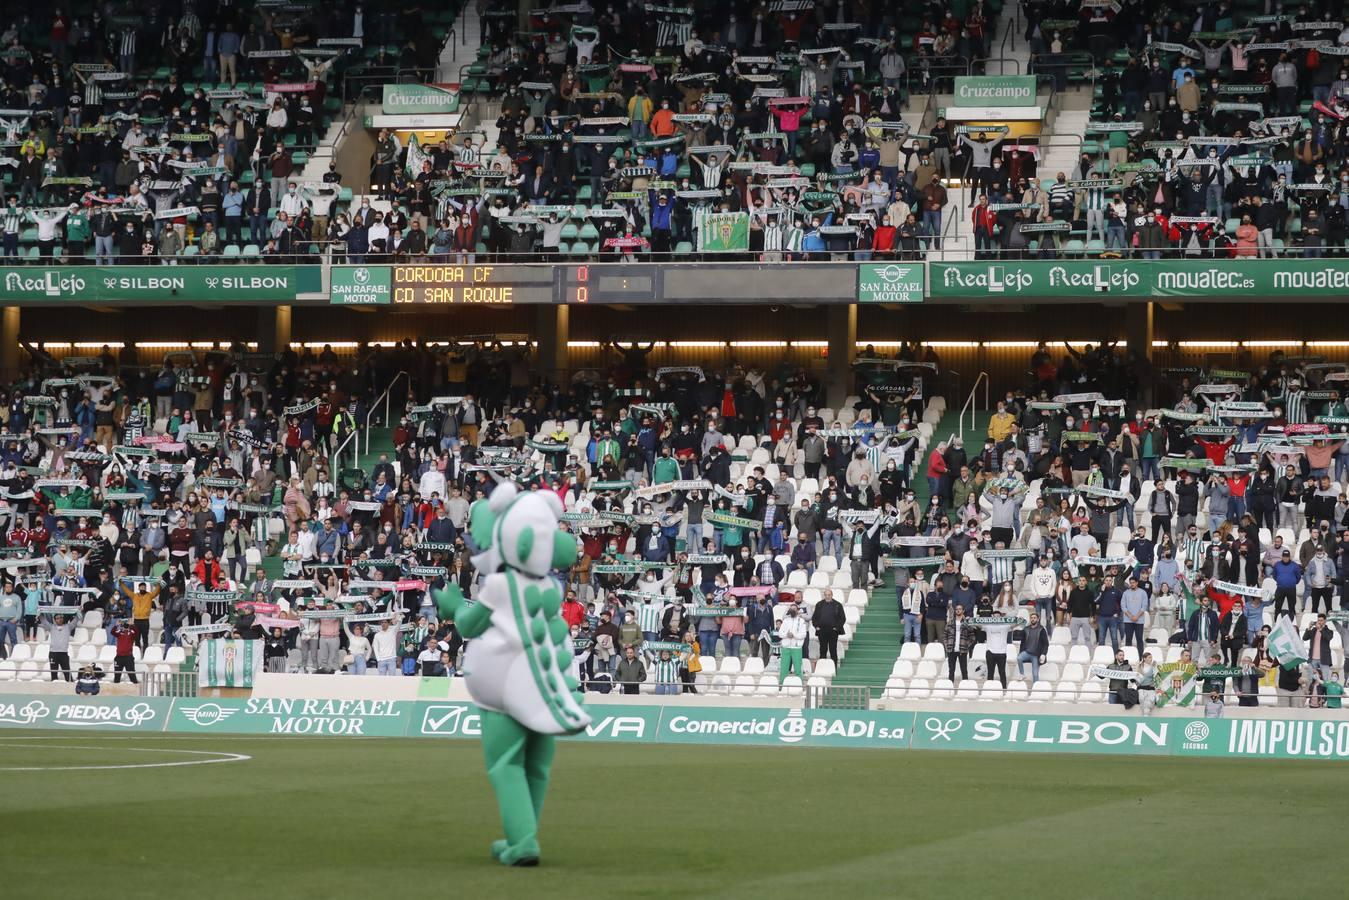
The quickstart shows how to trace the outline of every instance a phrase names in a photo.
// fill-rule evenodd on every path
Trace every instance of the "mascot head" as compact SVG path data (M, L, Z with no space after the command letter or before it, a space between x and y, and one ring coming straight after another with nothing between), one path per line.
M476 502L471 509L469 527L474 543L484 550L473 558L475 566L484 573L499 571L504 566L535 577L546 576L550 570L572 565L578 556L575 537L558 529L558 520L562 512L561 501L552 491L521 492L513 482L503 482L497 486L487 500Z

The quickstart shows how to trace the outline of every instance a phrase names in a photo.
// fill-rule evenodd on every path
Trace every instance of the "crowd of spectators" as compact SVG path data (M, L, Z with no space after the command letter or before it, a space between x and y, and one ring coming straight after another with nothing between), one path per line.
M577 252L605 257L696 252L709 244L708 214L746 213L747 243L739 248L774 259L829 251L911 257L941 237L947 193L940 176L955 172L969 149L945 122L924 136L900 117L911 95L924 91L987 55L998 3L931 3L901 10L853 2L789 2L707 7L578 3L531 14L528 31L516 28L516 11L485 10L482 60L468 70L466 89L490 92L501 104L496 145L487 145L482 132L462 133L431 147L404 147L391 134L381 133L371 162L379 192L419 226L415 254ZM351 253L368 253L362 231L375 213L340 223L356 233Z
M533 379L527 349L480 341L435 351L408 343L342 361L330 351L260 360L237 348L138 372L108 356L57 373L37 347L34 372L9 391L3 469L7 580L0 598L0 649L45 628L53 679L66 671L75 625L66 612L94 613L127 672L136 668L121 646L192 644L210 632L266 639L272 670L455 674L462 641L428 594L451 579L472 597L478 580L465 527L469 506L503 478L559 494L581 552L563 579L566 619L590 690L698 691L703 667L730 658L760 672L776 658L778 681L836 663L868 592L892 576L906 643L939 645L953 682L982 646L975 673L1007 686L1009 656L1035 682L1054 645L1121 654L1120 666L1233 681L1234 696L1253 704L1267 685L1292 704L1340 676L1349 543L1343 366L1277 354L1249 368L1158 371L1150 404L1119 396L1114 346L1090 347L1055 360L1043 345L1030 362L1037 381L998 400L980 446L954 438L927 446L940 359L919 347L858 359L856 393L846 409L824 410L819 385L796 366L648 366L649 346L611 344L612 364L555 385ZM392 450L358 468L342 461L345 438L398 370L413 372L406 405L390 423ZM1308 666L1286 668L1273 639L1280 618L1297 621ZM1111 698L1131 701L1167 686L1138 674L1111 678Z
M1163 3L1134 4L1029 4L1026 32L1040 72L1062 80L1071 67L1096 94L1079 161L1068 171L1033 173L1018 166L1013 154L1005 149L974 164L974 180L988 201L970 212L980 253L1047 258L1084 253L1107 256L1210 258L1343 255L1349 197L1345 113L1349 106L1349 33L1334 6L1305 5L1273 8L1215 3L1181 17Z
M111 2L65 8L26 2L11 5L0 41L0 170L6 174L0 210L0 262L60 257L70 262L173 262L191 256L285 257L311 252L311 242L322 242L334 204L350 199L333 172L320 181L296 183L329 118L340 109L342 73L424 67L437 51L415 2L391 11L366 12L361 3L309 4L218 3L213 0L166 0L152 3Z

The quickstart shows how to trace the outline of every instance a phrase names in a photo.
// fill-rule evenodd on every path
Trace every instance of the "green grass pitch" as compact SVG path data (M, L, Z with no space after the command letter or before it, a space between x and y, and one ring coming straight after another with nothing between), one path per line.
M1349 777L1349 765L1330 763L705 746L561 744L541 834L543 864L535 869L507 870L488 857L499 824L477 744L469 741L251 737L109 736L103 733L0 733L0 800L5 868L3 895L10 900L59 897L334 898L412 895L492 898L809 896L956 898L991 896L1003 888L1040 899L1136 896L1246 897L1343 896L1345 872L1333 847ZM228 754L249 757L210 765L163 766ZM135 765L124 769L60 768Z

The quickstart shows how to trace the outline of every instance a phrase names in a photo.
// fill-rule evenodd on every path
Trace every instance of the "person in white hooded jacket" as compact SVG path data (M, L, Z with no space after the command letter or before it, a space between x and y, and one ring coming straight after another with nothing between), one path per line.
M1034 601L1036 609L1046 626L1047 631L1052 634L1053 622L1053 604L1058 582L1058 574L1053 567L1048 556L1042 555L1037 566L1032 568L1025 578L1025 587Z
M779 685L783 682L788 674L794 673L799 677L803 677L802 649L807 635L807 621L800 613L797 607L793 604L785 618L776 624L781 643L781 654L779 666Z

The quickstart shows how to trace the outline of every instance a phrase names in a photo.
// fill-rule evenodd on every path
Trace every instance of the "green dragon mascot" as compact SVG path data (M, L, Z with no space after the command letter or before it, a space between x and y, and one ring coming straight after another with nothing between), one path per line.
M591 721L579 698L579 682L573 673L573 648L565 621L560 617L561 594L549 571L573 565L577 554L575 537L557 528L562 504L551 491L520 492L514 483L502 482L487 499L475 502L470 511L469 531L480 552L472 560L484 578L476 603L467 603L459 587L453 584L435 594L441 615L453 618L460 633L470 641L464 660L464 677L471 696L482 712L482 739L489 778L496 794L505 837L494 842L490 851L501 863L520 867L539 864L538 825L554 755L556 736L581 732Z

